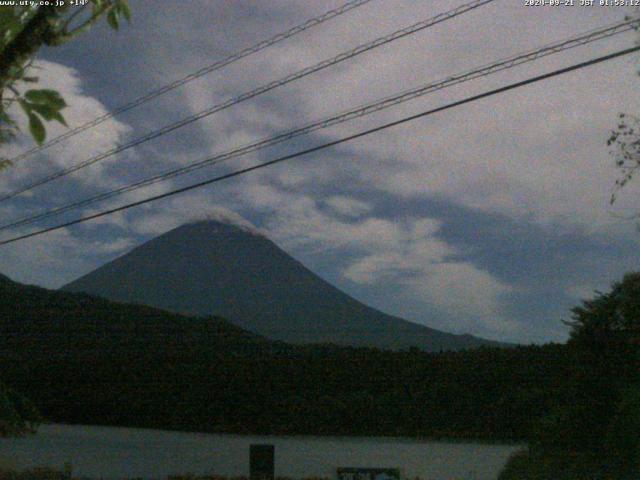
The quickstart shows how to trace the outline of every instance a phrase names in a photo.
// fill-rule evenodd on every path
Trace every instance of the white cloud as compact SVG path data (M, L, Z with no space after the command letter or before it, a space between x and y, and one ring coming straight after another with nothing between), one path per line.
M337 214L349 217L356 218L361 216L371 211L372 207L367 203L354 198L348 197L341 195L337 195L326 200L325 203Z
M109 254L109 255L121 253L135 246L135 241L131 238L116 238L115 240L103 241L98 241L90 243L86 248L93 253L102 254Z
M19 161L16 165L2 172L0 186L5 190L11 190L20 185L31 182L58 170L73 166L88 159L96 154L107 151L124 142L131 131L128 125L112 118L104 122L97 128L90 129L32 156ZM30 88L46 88L58 91L69 106L61 111L70 129L108 113L106 107L98 100L84 93L82 80L74 69L48 61L38 61L34 73L39 79L38 84ZM118 179L108 176L105 172L107 165L115 161L111 158L95 164L76 174L71 174L73 178L89 186L113 186L119 184ZM32 143L24 115L17 108L11 113L21 126L22 133L14 143L4 146L9 157L31 148ZM54 121L46 123L47 139L51 139L68 131L68 128ZM135 159L135 154L130 151L117 157L120 163ZM65 188L64 180L56 180L56 185ZM37 188L32 194L39 195Z
M505 317L501 311L501 296L509 292L511 288L488 273L481 270L469 263L457 262L444 262L431 265L430 272L425 272L411 283L417 295L422 295L427 305L431 304L440 308L451 319L448 328L459 333L472 332L479 334L483 332L491 332L494 338L504 338L511 335L519 329L519 325L512 320Z
M386 252L384 253L375 253L366 256L353 263L344 270L343 275L348 279L356 283L369 284L377 283L383 280L394 280L394 277L398 277L402 273L406 273L406 261L398 252Z
M486 272L467 262L449 260L458 251L437 238L438 223L428 219L419 219L405 224L401 233L403 237L400 241L389 242L381 248L371 248L369 252L350 264L344 271L344 276L355 283L374 284L391 284L402 285L405 289L403 295L410 297L413 302L421 302L426 309L432 307L446 313L452 320L446 329L461 333L472 332L476 333L489 331L495 335L499 335L516 328L516 324L504 318L501 312L501 296L509 292L511 288Z

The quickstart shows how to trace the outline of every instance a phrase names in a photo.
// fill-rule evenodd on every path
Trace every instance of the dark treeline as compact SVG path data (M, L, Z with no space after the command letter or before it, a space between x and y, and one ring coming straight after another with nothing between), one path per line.
M325 346L295 347L262 339L217 318L190 318L142 306L118 304L90 296L45 290L0 279L0 378L12 388L31 399L47 420L57 422L129 426L198 431L269 434L394 435L493 440L526 440L535 421L549 413L554 406L568 402L562 387L574 362L572 350L562 345L492 348L460 352L428 353L415 350L399 352Z

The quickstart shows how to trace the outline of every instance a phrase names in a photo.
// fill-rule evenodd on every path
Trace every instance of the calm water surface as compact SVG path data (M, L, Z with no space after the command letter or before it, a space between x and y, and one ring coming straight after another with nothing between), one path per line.
M510 445L496 445L473 443L453 443L393 438L295 436L291 437L223 435L174 432L155 430L87 426L42 425L36 435L19 439L0 439L0 458L9 459L20 468L46 465L61 468L66 461L71 463L74 475L97 478L121 478L126 477L163 478L170 474L185 473L203 474L212 473L228 476L248 475L249 444L266 443L275 445L276 475L298 478L314 476L336 478L336 467L400 467L403 476L411 478L418 476L424 480L494 480L510 454L522 447Z

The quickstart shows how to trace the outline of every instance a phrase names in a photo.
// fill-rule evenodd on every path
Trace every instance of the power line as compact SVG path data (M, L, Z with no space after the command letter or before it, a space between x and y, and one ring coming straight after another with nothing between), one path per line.
M88 122L71 129L43 144L30 149L10 159L11 162L16 162L35 154L61 142L86 130L94 127L111 118L135 108L198 78L223 68L241 59L265 49L336 17L370 2L372 0L352 0L339 7L328 11L323 14L308 20L286 31L264 40L215 62L173 82L160 87L113 110Z
M34 215L24 217L7 224L0 226L0 231L29 224L58 215L72 210L99 202L160 182L260 150L305 134L352 120L414 99L424 95L468 81L486 76L563 51L617 35L633 29L640 24L639 20L621 22L594 30L526 52L515 55L463 73L447 77L443 80L430 83L342 113L275 136L216 155L182 167L166 171L128 185Z
M407 117L314 147L283 156L263 163L218 176L213 178L121 206L57 225L26 234L0 241L1 246L88 221L182 193L257 170L292 159L322 150L396 126L443 111L531 84L620 57L640 50L640 46L636 46L557 70L498 88Z
M216 105L154 131L129 143L117 147L67 168L60 170L7 194L0 196L0 201L5 201L23 193L96 163L123 151L164 135L206 117L235 105L339 63L376 48L458 16L495 0L476 0L399 30L345 52L280 79Z

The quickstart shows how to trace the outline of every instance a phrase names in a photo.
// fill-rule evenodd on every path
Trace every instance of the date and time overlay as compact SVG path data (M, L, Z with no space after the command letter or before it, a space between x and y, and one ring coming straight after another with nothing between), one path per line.
M579 6L590 7L594 6L611 7L640 7L640 0L522 0L525 7L570 7ZM85 6L90 0L1 0L0 5L15 6L74 6Z
M544 7L559 7L563 6L568 7L580 6L587 7L597 6L608 7L640 7L640 0L524 0L524 5L528 7L533 7L537 6Z

